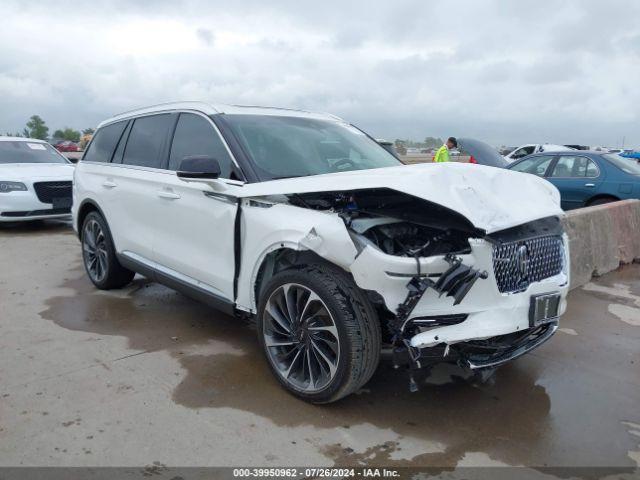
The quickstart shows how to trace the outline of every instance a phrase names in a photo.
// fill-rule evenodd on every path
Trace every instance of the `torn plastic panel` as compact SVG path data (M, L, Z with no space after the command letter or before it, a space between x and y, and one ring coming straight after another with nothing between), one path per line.
M478 279L484 279L488 278L488 272L478 270L462 263L462 259L451 254L447 254L444 258L446 262L450 265L448 269L440 275L437 282L427 277L421 277L419 272L407 283L407 288L409 292L404 302L399 305L396 312L401 323L407 319L427 289L432 287L441 297L444 293L447 297L453 297L454 301L453 306L460 304L461 302Z

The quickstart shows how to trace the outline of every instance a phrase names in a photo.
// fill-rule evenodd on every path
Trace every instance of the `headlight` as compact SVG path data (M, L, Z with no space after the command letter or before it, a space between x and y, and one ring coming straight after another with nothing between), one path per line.
M14 191L26 191L27 189L26 185L20 182L4 181L0 181L0 193L8 193Z

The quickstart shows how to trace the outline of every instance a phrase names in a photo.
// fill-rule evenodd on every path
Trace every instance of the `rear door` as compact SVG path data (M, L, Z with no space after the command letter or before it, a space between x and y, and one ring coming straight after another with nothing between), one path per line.
M179 116L169 150L168 170L172 173L163 176L161 185L157 185L155 202L161 215L156 217L162 225L162 231L153 237L153 255L161 270L182 282L229 301L234 301L234 282L236 265L234 244L236 215L238 208L234 192L241 187L241 174L236 166L231 154L217 129L208 117L196 113L184 112ZM183 158L194 155L205 155L215 158L221 166L221 177L214 182L214 188L199 182L187 182L177 177L176 173Z
M110 225L118 212L114 202L114 196L112 176L113 170L111 163L115 150L122 138L129 123L128 119L101 127L95 134L84 154L82 159L76 167L74 174L74 197L72 209L75 213L84 199L90 199L97 202ZM116 231L111 231L117 248L119 244L119 238ZM80 230L82 225L77 226Z
M175 116L171 114L158 114L140 117L133 120L127 128L129 134L120 143L114 154L109 174L105 181L105 186L110 192L110 208L113 212L108 219L112 230L117 236L116 246L120 253L136 261L149 265L152 261L152 241L157 232L157 223L163 214L158 202L157 192L162 188L164 178L169 174L163 167L166 160L169 132Z
M580 155L560 155L551 170L547 179L559 189L561 196L561 205L564 210L574 209L584 206L587 200L593 196L598 189L604 179L604 175L600 170L594 160L586 156Z

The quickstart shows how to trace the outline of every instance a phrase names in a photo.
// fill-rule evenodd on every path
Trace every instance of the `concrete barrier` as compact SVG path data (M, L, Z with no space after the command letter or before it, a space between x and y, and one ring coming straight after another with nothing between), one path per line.
M563 223L570 240L571 270L571 289L588 283L593 276L598 276L616 269L622 264L640 261L640 200L626 200L598 206L588 207L569 211L564 218Z

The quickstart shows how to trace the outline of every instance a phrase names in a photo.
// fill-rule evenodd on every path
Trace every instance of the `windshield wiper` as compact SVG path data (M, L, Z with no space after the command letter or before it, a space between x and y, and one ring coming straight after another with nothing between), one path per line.
M315 174L308 173L306 174L297 175L283 176L279 176L271 177L270 180L288 179L293 178L305 177L315 175Z

